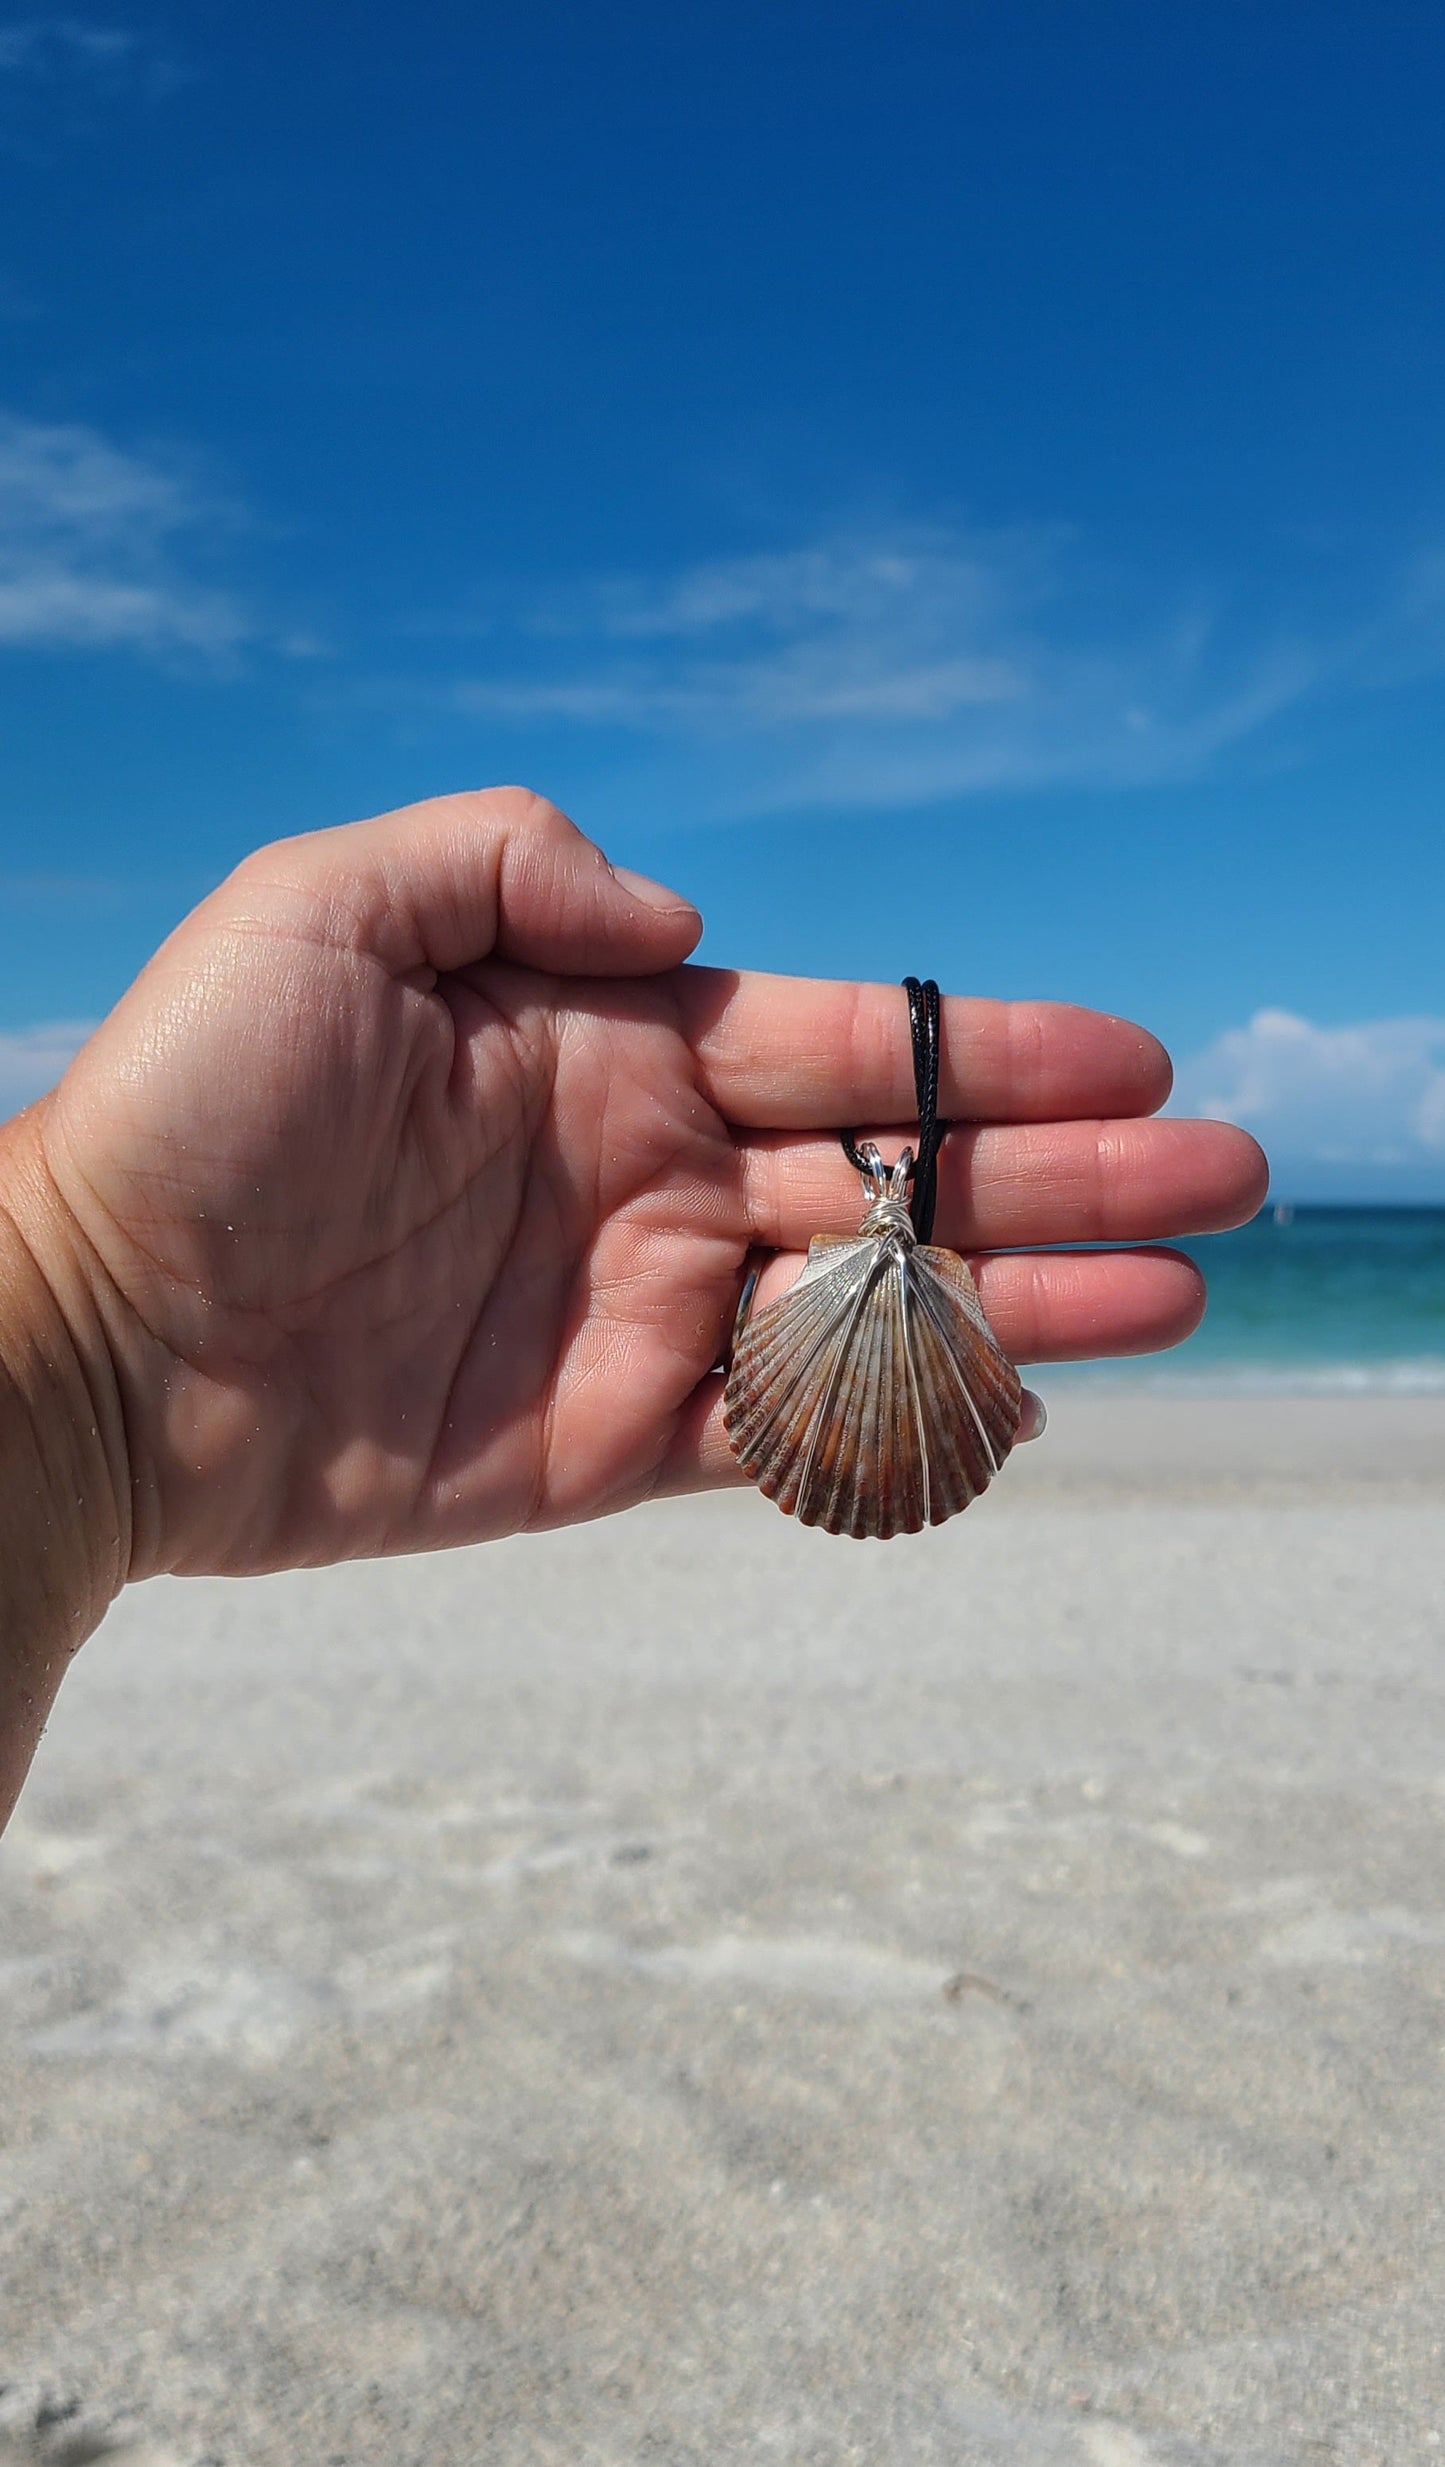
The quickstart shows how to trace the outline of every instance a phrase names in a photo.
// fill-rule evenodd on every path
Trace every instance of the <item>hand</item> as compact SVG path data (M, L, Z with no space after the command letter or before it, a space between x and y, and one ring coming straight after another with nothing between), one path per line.
M899 989L757 977L680 966L700 929L687 903L613 869L553 807L513 790L457 797L262 849L181 926L20 1132L29 1146L23 1226L65 1313L128 1461L116 1469L122 1571L240 1572L447 1544L589 1517L652 1495L734 1481L716 1374L751 1245L801 1251L813 1231L854 1229L861 1201L835 1129L885 1134L914 1115L905 1003ZM1265 1166L1251 1140L1222 1124L1146 1120L1169 1089L1168 1058L1144 1030L1085 1010L951 998L945 1006L942 1110L969 1118L943 1147L936 1239L964 1249L1145 1237L1236 1223L1262 1199ZM1182 1338L1202 1306L1198 1272L1181 1256L1137 1253L987 1258L980 1288L1005 1349L1025 1361L1143 1350Z

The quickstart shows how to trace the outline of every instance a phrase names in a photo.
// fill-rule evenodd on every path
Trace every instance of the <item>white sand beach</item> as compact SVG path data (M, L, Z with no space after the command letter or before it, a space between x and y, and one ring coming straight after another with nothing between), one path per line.
M716 2467L726 2461L1052 2467L1394 2467L1445 2452L1445 1400L1228 1401L1070 1391L994 1493L942 1533L880 1549L800 1532L752 1494L665 1505L583 1530L434 1559L237 1584L157 1582L126 1597L76 1665L0 1862L0 2461L173 2467Z

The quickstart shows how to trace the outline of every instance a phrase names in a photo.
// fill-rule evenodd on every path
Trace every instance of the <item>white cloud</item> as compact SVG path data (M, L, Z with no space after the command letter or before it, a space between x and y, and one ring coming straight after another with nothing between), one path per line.
M1244 1026L1228 1030L1180 1068L1172 1110L1237 1122L1258 1135L1265 1146L1292 1160L1327 1166L1410 1166L1445 1160L1445 1017L1411 1016L1325 1027L1281 1009L1261 1009Z
M0 1119L7 1118L55 1084L80 1046L91 1033L95 1022L57 1021L7 1033L0 1031Z
M1079 543L1061 530L1014 528L985 533L896 525L836 534L786 552L705 563L652 582L624 577L584 580L523 615L498 663L452 685L453 707L489 721L606 727L661 741L709 740L716 785L734 811L829 805L904 806L980 790L1054 784L1118 786L1190 776L1310 692L1327 665L1322 652L1281 632L1235 642L1221 612L1184 598L1161 606L1158 591L1091 573Z
M184 569L198 546L232 517L206 501L178 469L118 450L89 426L45 425L0 412L0 645L66 647L122 646L149 652L184 650L216 658L232 652L252 629L232 594L195 579Z

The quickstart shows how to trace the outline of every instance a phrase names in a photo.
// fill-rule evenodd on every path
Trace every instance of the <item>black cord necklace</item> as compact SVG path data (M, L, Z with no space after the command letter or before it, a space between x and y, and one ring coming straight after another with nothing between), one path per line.
M931 1240L936 1204L937 1160L939 1149L950 1125L938 1118L941 998L937 982L909 976L902 981L908 1002L919 1132L909 1198L909 1211L917 1240L925 1245ZM845 1131L839 1135L844 1152L855 1169L866 1175L870 1165L859 1150L853 1133Z
M724 1420L732 1452L743 1472L790 1514L833 1533L884 1538L941 1523L975 1498L999 1471L1018 1433L1024 1404L1019 1378L989 1325L971 1271L954 1251L932 1245L939 1146L949 1126L938 1118L941 1000L936 982L906 978L919 1136L887 1165L874 1142L840 1132L842 1148L863 1179L865 1210L856 1236L831 1232L812 1238L805 1267L790 1288L753 1314L756 1272L745 1280L724 1387Z

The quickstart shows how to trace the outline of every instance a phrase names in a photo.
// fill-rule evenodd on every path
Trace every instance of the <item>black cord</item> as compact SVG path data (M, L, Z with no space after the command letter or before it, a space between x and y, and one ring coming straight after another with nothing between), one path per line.
M918 1239L925 1244L931 1239L935 1214L938 1152L948 1125L939 1121L938 1106L941 1059L941 998L937 982L909 977L903 981L908 998L920 1135L909 1207Z
M937 1155L950 1124L937 1118L941 1056L941 1000L937 982L909 977L902 981L908 1000L919 1132L910 1196L910 1212L917 1240L925 1244L931 1239L936 1202ZM866 1164L850 1131L839 1134L845 1154L858 1172L867 1172Z

